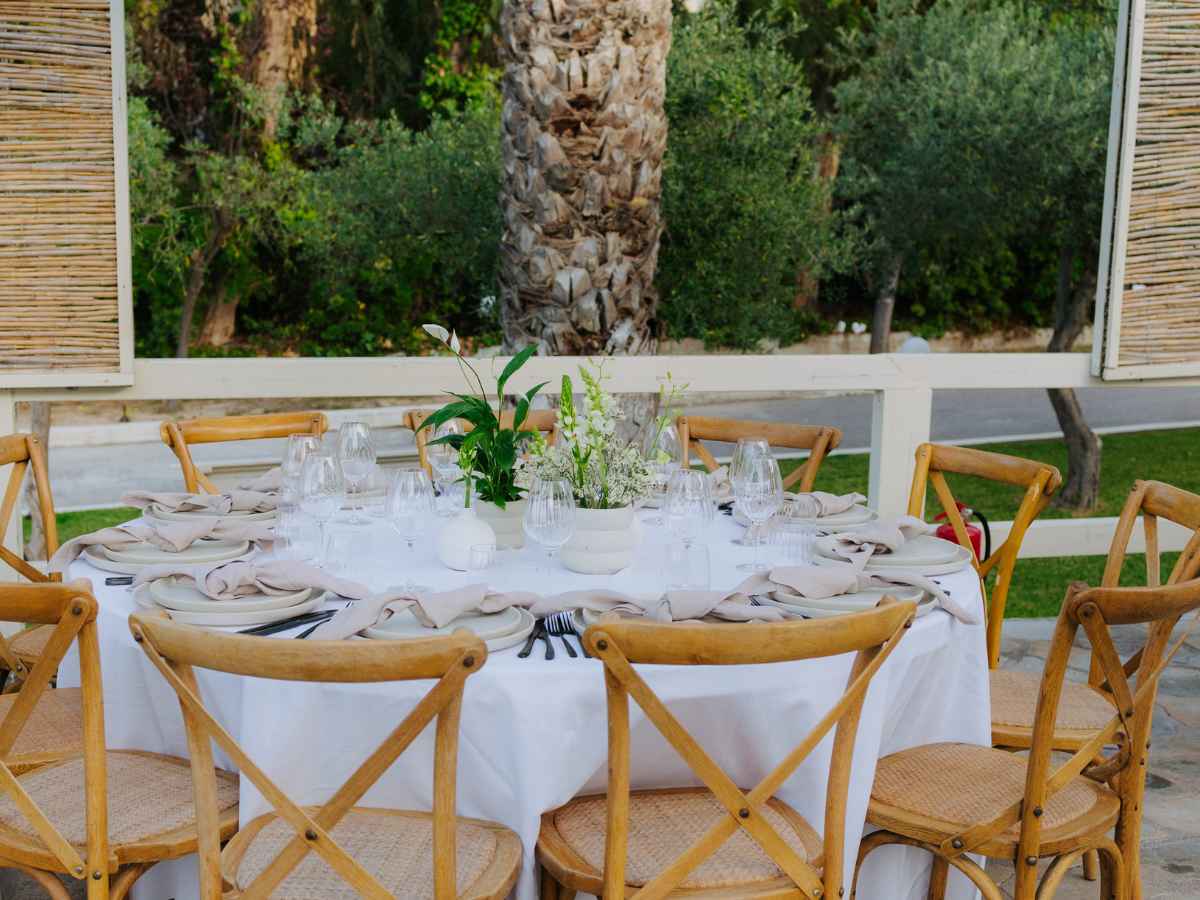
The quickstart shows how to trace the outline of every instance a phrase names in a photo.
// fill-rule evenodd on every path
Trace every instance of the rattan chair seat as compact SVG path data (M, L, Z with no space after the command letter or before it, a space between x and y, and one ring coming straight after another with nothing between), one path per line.
M956 743L941 743L920 746L886 756L878 762L869 813L870 821L899 834L909 834L926 841L950 838L977 823L989 821L1024 795L1027 769L1024 756L990 747ZM1079 776L1048 800L1042 820L1042 853L1054 854L1061 843L1114 825L1121 805L1117 796L1105 786ZM981 850L988 853L1015 848L1020 824L1014 825Z
M7 764L18 773L39 765L83 752L82 691L78 688L48 690L43 694L17 738L6 760ZM2 694L0 698L0 722L6 717L18 694Z
M990 673L991 709L994 745L1010 747L1028 747L1031 742L1041 679L1040 673L994 670ZM1097 731L1105 727L1117 712L1106 694L1085 683L1066 680L1056 715L1054 747L1070 751L1082 746Z
M432 814L382 809L354 808L332 830L333 839L395 896L413 900L433 900L433 849ZM456 845L456 881L459 900L504 897L516 881L522 850L517 834L495 823L459 818ZM297 834L288 823L272 814L255 820L239 832L222 856L227 878L243 891L278 855ZM275 900L350 900L362 896L315 853L310 853L270 895Z
M626 884L641 887L683 854L707 829L729 814L708 790L694 789L635 791L630 794L628 849ZM573 871L600 886L605 847L607 799L603 794L579 798L544 816L538 846L539 857L559 871ZM727 889L787 879L782 871L751 836L739 829L712 855L689 874L679 886L693 889L716 888ZM780 800L770 799L765 817L802 859L818 866L822 851L821 839L803 817ZM587 882L583 882L580 889L588 890Z
M110 847L122 861L138 861L137 845L179 842L180 854L196 847L191 775L188 761L178 758L135 751L107 751L107 789ZM84 757L76 756L29 771L17 778L23 788L68 842L82 849L86 844ZM18 854L31 848L45 849L33 826L8 797L0 797L0 856L12 858L11 848L16 847ZM218 800L223 820L227 818L230 832L235 827L238 792L236 776L221 772L218 781Z
M14 655L31 669L43 652L54 630L52 626L43 625L22 630L9 639L9 646Z

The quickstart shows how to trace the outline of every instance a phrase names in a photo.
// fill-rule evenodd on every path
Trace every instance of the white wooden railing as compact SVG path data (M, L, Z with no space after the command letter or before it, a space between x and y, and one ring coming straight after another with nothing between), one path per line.
M1090 375L1088 354L1015 354L668 356L614 358L605 362L612 391L655 393L668 377L693 392L716 393L827 391L871 392L874 396L869 491L871 503L888 516L905 510L915 448L929 439L934 389L1015 389L1104 387L1114 391L1151 382L1105 382ZM436 395L462 386L462 376L453 358L325 358L136 360L133 386L61 387L48 377L40 386L0 391L0 435L15 430L15 403L25 400L143 400L413 397ZM1112 523L1110 519L1075 519L1039 522L1024 542L1027 557L1105 553ZM533 358L511 383L511 390L524 390L540 381L550 381L552 391L564 374L574 374L583 358ZM1165 391L1200 391L1200 378L1152 381ZM481 361L485 370L502 367L504 358ZM1167 532L1165 550L1179 538Z

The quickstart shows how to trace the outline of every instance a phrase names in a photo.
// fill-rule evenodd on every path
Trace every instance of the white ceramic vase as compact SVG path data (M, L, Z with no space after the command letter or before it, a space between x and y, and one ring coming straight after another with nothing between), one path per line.
M491 526L495 533L497 549L519 549L524 546L525 538L523 527L523 517L526 504L526 499L507 502L504 509L489 501L476 501L475 506L478 517Z
M615 509L577 509L574 534L560 551L560 559L569 570L583 574L614 574L629 566L632 562L637 541L636 520L632 505Z
M436 538L436 551L438 559L448 568L459 571L469 571L471 548L475 545L487 544L496 545L496 534L491 526L477 515L475 509L463 509L451 518L443 525Z

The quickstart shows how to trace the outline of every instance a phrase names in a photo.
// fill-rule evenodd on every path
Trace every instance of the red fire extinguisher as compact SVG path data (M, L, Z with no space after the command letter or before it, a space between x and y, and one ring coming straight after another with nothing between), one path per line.
M991 554L991 542L990 527L984 515L960 502L956 502L956 506L966 525L966 531L974 550L977 559L982 560L987 559ZM959 540L951 523L947 522L937 528L936 537L958 544ZM935 521L945 521L949 517L943 512L935 517ZM980 526L973 525L968 521L973 517L979 520Z

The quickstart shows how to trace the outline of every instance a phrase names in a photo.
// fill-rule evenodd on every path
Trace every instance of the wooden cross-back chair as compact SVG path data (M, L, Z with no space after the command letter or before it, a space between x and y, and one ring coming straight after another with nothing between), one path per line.
M867 821L882 829L865 838L860 850L859 863L875 848L892 843L921 847L934 855L935 867L928 897L939 900L944 894L949 866L955 867L980 888L985 900L1002 900L1001 890L967 853L1012 861L1016 871L1013 900L1050 900L1068 869L1091 851L1101 853L1102 895L1106 900L1134 900L1141 896L1138 854L1151 725L1160 675L1188 634L1171 643L1172 631L1183 615L1200 607L1200 579L1159 587L1097 587L1076 583L1068 588L1041 675L1032 742L1028 757L1000 749L963 744L931 744L902 751L879 760ZM1058 708L1075 639L1081 628L1085 632L1106 684L1116 701L1105 724L1065 761L1053 759ZM1112 640L1111 626L1148 625L1149 635L1132 682ZM1052 857L1039 886L1038 861Z
M433 438L432 429L421 427L434 410L414 409L406 413L404 423L406 427L413 431L419 463L432 480L434 475L428 456L428 445ZM554 445L557 438L556 424L557 411L543 410L528 410L521 430L531 432L536 431L542 434L548 445ZM515 410L502 410L499 417L502 427L512 427L515 414ZM465 430L469 432L472 426L468 423L462 422Z
M815 479L826 455L840 444L843 431L833 426L806 426L759 421L695 416L680 416L675 422L683 452L683 466L689 467L693 452L709 472L717 470L720 464L702 441L734 443L743 438L764 438L770 446L809 451L808 459L783 480L784 489L807 493L814 490Z
M196 444L279 438L285 438L293 434L323 435L328 429L328 418L321 412L295 412L289 413L208 418L163 422L159 428L162 442L178 457L187 492L222 493L219 488L196 467L188 446Z
M869 683L911 623L916 606L887 600L874 610L831 619L736 626L717 624L681 625L631 621L604 621L591 626L583 637L593 655L602 660L608 700L608 795L581 797L543 816L537 851L543 871L542 900L564 900L584 891L606 900L647 899L681 895L727 900L737 897L837 898L842 887L846 799L858 722ZM717 765L640 676L634 665L743 665L791 661L856 653L845 692L792 751L753 790L743 790ZM704 784L704 788L630 792L630 697ZM773 796L824 737L836 728L827 786L823 840L797 812ZM695 826L694 842L680 834L680 822Z
M53 900L70 900L59 874L85 883L88 900L125 897L138 877L157 862L193 852L198 841L191 811L188 763L182 759L135 751L106 751L100 663L95 621L98 605L86 580L62 584L0 585L0 620L38 622L52 630L43 655L5 710L0 733L0 865L20 869L36 880ZM21 747L27 732L37 730L43 704L64 692L47 688L70 645L78 645L81 687L79 709L83 739L81 751L32 769ZM227 837L237 828L236 787L232 776L224 776L218 804L219 829Z
M409 642L308 641L299 653L294 642L208 632L172 622L164 617L133 615L129 626L151 662L177 693L186 725L200 828L199 861L202 900L230 897L251 900L282 894L342 898L386 898L411 896L417 882L432 883L434 900L504 898L516 880L522 845L513 832L493 822L455 817L457 748L464 681L486 662L485 644L469 632ZM321 808L303 808L294 803L246 753L205 707L194 671L196 667L250 677L295 681L358 683L434 679L436 684ZM436 717L432 813L360 807L355 805ZM246 824L222 852L216 820L212 742L216 743L276 810ZM432 837L432 860L423 849Z
M995 570L996 580L990 594L985 591L987 622L987 649L989 666L994 669L999 665L1001 636L1004 614L1013 573L1021 546L1028 528L1046 507L1063 480L1054 466L1013 456L970 448L926 443L918 448L907 513L917 517L923 516L928 485L932 485L942 511L953 528L958 542L969 549L982 587L988 575ZM1008 484L1025 489L1008 537L983 560L977 558L952 491L945 477L948 473Z

